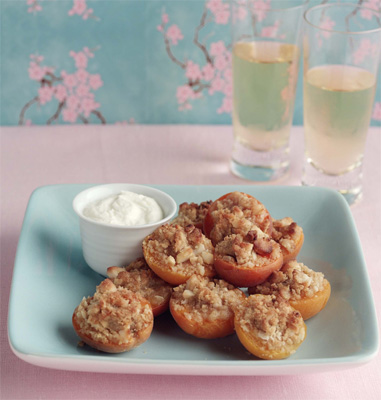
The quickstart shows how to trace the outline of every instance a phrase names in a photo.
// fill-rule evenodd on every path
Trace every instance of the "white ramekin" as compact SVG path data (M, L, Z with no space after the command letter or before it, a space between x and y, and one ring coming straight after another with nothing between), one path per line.
M79 217L80 229L84 259L89 266L95 271L102 275L106 276L107 268L111 266L124 266L131 262L142 255L142 243L143 239L157 228L171 220L177 211L177 205L173 198L164 192L160 190L144 185L118 183L94 186L81 192L73 199L73 209ZM161 221L141 226L122 226L99 222L89 219L83 215L84 208L90 203L121 192L122 191L129 191L154 198L160 204L165 216Z

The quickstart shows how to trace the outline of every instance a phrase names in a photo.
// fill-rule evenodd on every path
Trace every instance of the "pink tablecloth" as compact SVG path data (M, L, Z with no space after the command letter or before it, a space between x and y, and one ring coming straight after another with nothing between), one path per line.
M7 310L15 253L25 210L30 194L36 187L49 184L122 182L156 184L248 184L230 173L228 165L232 142L231 128L223 126L79 126L2 128L1 133L1 373L0 399L180 399L319 399L381 399L380 378L381 356L364 366L343 371L297 376L257 377L225 377L118 375L51 370L30 365L18 359L10 350L7 338ZM381 242L381 130L373 127L369 132L364 167L364 200L351 209L359 232L368 267L379 319L381 302L381 284L379 247ZM293 163L289 177L275 183L282 185L300 185L303 148L302 128L294 128L291 141Z

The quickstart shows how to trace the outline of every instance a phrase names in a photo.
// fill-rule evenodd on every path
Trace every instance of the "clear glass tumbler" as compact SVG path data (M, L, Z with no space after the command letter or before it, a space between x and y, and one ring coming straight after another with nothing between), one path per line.
M234 174L253 181L267 181L279 178L285 174L289 167L289 139L292 122L301 48L301 30L305 1L301 0L267 0L232 0L232 40L233 92L233 120L234 142L231 161L231 169Z
M304 111L305 157L302 181L304 185L330 187L342 193L350 205L354 203L362 197L362 165L366 138L370 122L376 87L381 45L381 13L353 3L333 3L313 7L305 12L304 47Z

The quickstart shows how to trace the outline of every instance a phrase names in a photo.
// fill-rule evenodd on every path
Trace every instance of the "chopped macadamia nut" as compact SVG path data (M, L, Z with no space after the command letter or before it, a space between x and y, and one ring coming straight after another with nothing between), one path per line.
M165 224L157 229L150 235L145 238L143 242L143 252L147 263L154 272L167 282L176 285L183 283L194 273L205 276L211 276L215 275L213 264L214 260L214 249L210 240L204 236L201 230L192 225L183 226Z
M250 293L259 293L267 295L279 295L286 300L298 300L304 298L311 298L317 293L323 290L325 285L325 281L323 273L314 271L302 263L291 261L282 266L281 270L273 272L265 282L250 289Z
M195 226L200 229L202 229L205 216L207 213L209 208L213 201L204 201L199 204L193 203L184 203L180 204L179 209L178 215L172 222L172 224L176 224L185 227L191 224Z
M73 324L77 333L83 341L91 346L103 351L112 352L117 352L130 350L145 341L150 335L153 325L153 316L152 309L148 301L143 298L139 295L122 287L116 287L109 278L100 283L93 297L84 298L76 309L73 315Z
M108 268L107 273L108 277L112 280L114 284L118 287L120 286L139 294L150 302L155 316L167 309L172 290L172 286L170 285L155 274L148 266L144 258L139 258L124 268L112 267Z
M259 350L256 355L262 358L284 358L283 351L287 351L286 357L295 352L297 348L305 338L306 334L306 328L301 314L292 307L283 299L279 297L266 295L251 295L245 301L238 305L236 312L236 323L243 334L239 339L251 338L251 342L246 344L251 345L256 341L256 350Z

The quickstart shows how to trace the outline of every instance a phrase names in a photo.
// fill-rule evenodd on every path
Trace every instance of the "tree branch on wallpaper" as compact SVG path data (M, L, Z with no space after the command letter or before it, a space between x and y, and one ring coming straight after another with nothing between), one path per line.
M39 83L36 96L25 104L22 109L19 116L19 125L27 125L31 124L31 120L26 118L26 114L30 108L37 105L41 107L56 100L58 103L56 110L48 119L46 123L51 124L56 121L61 117L64 122L74 123L78 121L89 124L91 115L95 116L103 125L107 122L99 110L100 104L96 101L94 92L103 86L103 82L99 74L90 74L87 69L89 59L94 57L94 52L86 47L79 52L70 51L69 55L74 61L76 68L73 73L68 73L62 69L58 76L55 72L55 68L46 66L42 64L44 57L39 55L30 55L31 60L28 68L29 78Z

